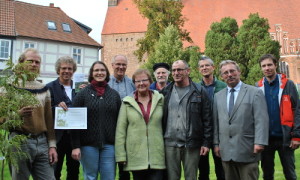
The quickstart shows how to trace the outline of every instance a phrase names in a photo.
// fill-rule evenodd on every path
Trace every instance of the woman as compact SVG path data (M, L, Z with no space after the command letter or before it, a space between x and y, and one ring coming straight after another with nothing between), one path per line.
M107 67L102 61L95 61L90 69L88 80L90 84L79 92L74 99L73 103L73 107L87 107L87 130L72 130L72 146L73 144L72 157L76 160L80 160L83 168L84 180L92 180L97 179L98 173L99 172L102 180L115 180L115 157L114 144L116 127L118 114L121 103L119 94L108 85L109 77L109 72Z
M152 82L151 76L148 70L142 69L138 69L133 75L132 79L135 85L136 89L132 96L126 96L123 100L119 114L116 135L116 161L124 164L124 171L131 171L135 180L162 180L163 173L163 169L165 169L165 161L163 137L162 127L163 105L164 100L163 96L156 91L149 90L150 85Z

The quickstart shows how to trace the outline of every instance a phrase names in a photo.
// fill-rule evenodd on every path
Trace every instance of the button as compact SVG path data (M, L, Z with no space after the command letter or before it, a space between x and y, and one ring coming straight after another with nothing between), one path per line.
M228 136L231 138L232 138L232 136Z
M231 125L231 122L229 122L229 125Z

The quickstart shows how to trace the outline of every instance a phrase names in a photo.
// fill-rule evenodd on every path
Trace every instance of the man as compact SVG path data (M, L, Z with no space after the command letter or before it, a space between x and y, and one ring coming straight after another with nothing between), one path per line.
M77 68L77 64L70 56L64 56L59 58L56 62L55 66L56 72L59 76L57 79L47 84L51 94L51 103L53 116L55 113L55 107L61 107L66 110L72 105L72 100L75 96L75 92L72 86L73 82L72 81L72 77ZM72 150L71 143L70 132L67 130L55 130L57 145L58 161L55 167L55 176L56 180L60 180L61 175L61 171L63 164L65 156L66 156L67 174L66 180L74 180L78 179L79 169L79 162L75 160L71 157Z
M221 157L226 179L243 180L257 180L259 176L259 171L258 166L261 152L267 144L268 134L268 116L266 103L262 91L255 87L243 83L240 79L240 69L237 63L231 60L225 60L220 63L220 71L222 79L226 82L227 88L224 89L215 94L214 103L214 151L217 156Z
M155 65L154 63L153 69L154 73L153 73L156 79L156 82L154 82L150 85L150 89L153 90L161 90L169 84L168 82L168 78L170 73L169 70L170 70L170 66L166 63L156 63Z
M204 56L198 61L199 71L202 76L202 81L201 79L200 83L206 90L208 94L211 101L212 102L213 102L214 94L218 92L226 87L225 83L217 79L213 74L215 69L213 60L208 57ZM200 156L200 160L198 165L199 171L199 175L198 179L201 180L209 180L210 169L209 160L209 154L205 155L207 156ZM217 180L224 180L225 178L224 171L222 165L221 158L216 156L213 152L213 156L215 167L215 171L217 178Z
M263 173L263 178L266 180L274 180L274 156L276 151L278 152L286 180L296 180L297 178L295 171L295 163L294 150L298 148L300 144L300 114L296 113L296 107L299 112L298 94L294 83L290 80L288 80L284 74L279 74L276 70L278 61L272 54L265 54L259 60L260 66L264 76L258 83L259 88L263 90L267 104L269 119L269 145L267 146L262 154L262 162L261 162Z
M127 67L128 61L125 55L117 55L113 57L112 62L113 75L110 76L109 86L116 90L120 95L122 100L125 96L126 96L131 94L135 89L135 87L131 79L126 76L125 74Z
M166 158L166 162L169 180L179 180L181 177L181 164L183 165L185 180L195 180L197 177L197 169L200 155L207 155L212 139L211 103L203 87L202 87L191 81L189 77L190 69L187 63L183 60L177 60L172 65L172 74L174 81L171 83L161 91L165 97L163 127L165 143Z
M17 128L11 131L10 137L20 134L28 136L27 142L22 145L22 150L28 153L29 158L18 162L19 169L18 170L13 165L12 170L12 180L29 179L30 174L35 179L42 179L53 180L55 179L52 165L57 162L56 143L55 139L54 126L51 109L51 104L50 93L47 87L36 80L34 76L31 76L25 83L25 87L18 87L23 88L34 94L40 103L37 107L24 107L20 109L19 113L24 122L20 128ZM26 70L27 70L33 73L39 73L40 70L41 58L37 50L31 48L24 51L19 58L18 62L22 63L26 62Z
M134 90L135 90L135 86L130 78L128 78L125 74L127 67L128 61L125 55L117 55L113 57L112 62L113 75L110 76L109 86L117 91L120 95L121 99L122 99L126 96L131 95ZM130 180L130 175L128 171L123 171L123 165L122 163L118 163L119 171L119 179L122 180Z

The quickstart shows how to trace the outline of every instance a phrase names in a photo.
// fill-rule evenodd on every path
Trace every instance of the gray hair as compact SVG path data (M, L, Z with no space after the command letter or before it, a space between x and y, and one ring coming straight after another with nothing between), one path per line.
M201 57L198 62L198 67L200 65L200 61L206 60L207 61L211 64L210 65L214 66L214 61L210 58L207 56L201 56Z
M41 61L41 57L37 49L31 48L29 48L25 50L19 57L18 61L19 63L23 63L25 61L26 55L28 52L32 52L38 55Z
M172 65L176 63L180 62L184 63L186 69L189 69L189 64L184 60L178 60L174 61Z
M240 67L239 66L235 61L231 60L225 60L221 61L219 65L219 70L221 74L221 69L224 65L231 64L235 65L237 70L240 72Z
M128 62L127 57L124 55L119 54L117 55L116 55L113 57L111 62L112 64L115 63L115 59L119 56L124 57L124 58L128 64Z
M73 66L73 71L74 73L77 69L77 64L76 62L72 57L68 56L63 56L61 57L56 61L55 66L56 73L59 74L59 71L62 63L66 63L74 65Z

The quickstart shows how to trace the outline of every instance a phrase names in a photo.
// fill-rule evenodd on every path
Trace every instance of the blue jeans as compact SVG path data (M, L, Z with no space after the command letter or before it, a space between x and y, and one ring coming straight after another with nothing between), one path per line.
M274 180L274 162L275 152L278 151L279 156L282 166L284 174L286 180L296 180L297 178L295 171L295 163L294 150L289 147L285 146L283 146L283 143L282 138L270 138L269 141L269 145L265 147L264 151L262 153L262 159L261 164L263 172L263 176L264 180Z
M84 179L87 180L97 180L98 176L98 171L100 174L101 180L114 180L115 178L115 164L116 166L115 158L115 154L114 145L105 144L102 149L96 147L88 146L84 146L80 148L81 150L81 159L80 161L83 169Z

